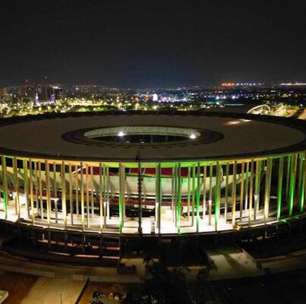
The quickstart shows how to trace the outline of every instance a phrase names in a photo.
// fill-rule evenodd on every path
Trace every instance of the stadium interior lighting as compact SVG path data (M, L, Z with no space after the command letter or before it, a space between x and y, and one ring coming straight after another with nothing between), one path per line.
M191 138L189 139L196 139L198 137L193 133L191 133L189 137Z

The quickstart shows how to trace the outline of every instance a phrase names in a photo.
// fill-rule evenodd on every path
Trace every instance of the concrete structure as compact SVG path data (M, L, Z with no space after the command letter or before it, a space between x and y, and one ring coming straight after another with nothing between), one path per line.
M14 224L47 230L40 235L42 244L48 237L45 232L51 229L67 232L76 232L101 235L151 235L210 234L216 232L229 232L274 224L304 214L304 203L306 180L305 160L306 140L304 122L272 117L217 113L168 115L164 114L78 114L43 116L32 118L15 118L2 121L0 128L1 148L1 198L0 220Z

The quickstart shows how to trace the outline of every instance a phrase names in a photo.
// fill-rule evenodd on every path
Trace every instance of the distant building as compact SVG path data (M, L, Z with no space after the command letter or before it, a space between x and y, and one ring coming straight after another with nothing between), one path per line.
M0 88L0 97L4 97L8 95L8 92L6 88Z
M54 102L59 98L62 96L62 89L59 85L45 84L38 84L36 88L36 92L38 96L39 101L42 102Z
M154 93L152 97L152 99L154 102L158 101L158 94Z

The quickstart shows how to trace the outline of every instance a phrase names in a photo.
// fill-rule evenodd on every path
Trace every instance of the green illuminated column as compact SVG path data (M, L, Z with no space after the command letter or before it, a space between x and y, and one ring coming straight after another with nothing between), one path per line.
M125 168L123 164L121 162L119 165L119 229L121 234L124 224L124 213L125 195Z
M189 165L188 167L187 184L187 213L188 223L190 220L190 210L191 194L191 170Z
M298 156L298 160L297 158L298 164L298 169L299 167L297 179L298 189L299 199L300 201L300 196L302 184L303 168L303 160L304 156L303 153L299 153Z
M215 211L214 209L215 217L215 231L218 231L218 224L220 213L220 199L221 181L221 170L219 162L217 162L216 167L216 183L214 191L214 203Z
M196 190L195 180L196 178L196 171L194 163L192 166L192 226L194 226L194 208L195 204Z
M225 175L225 199L224 212L224 216L225 224L227 221L227 213L228 205L229 189L229 163L226 164Z
M207 168L205 165L203 168L203 190L202 207L202 217L203 221L205 219L206 211L206 186L207 172Z
M176 183L175 184L176 169L175 164L172 169L170 170L172 170L171 179L171 209L172 211L173 219L176 220L175 217L174 205L175 199Z
M175 227L177 227L177 206L178 182L178 166L175 162L173 169L173 174L172 178L173 186L172 195L173 215Z
M180 233L181 219L182 208L181 189L181 168L179 163L178 162L176 169L176 177L177 175L176 182L177 187L176 196L176 211L177 209L176 216L177 232Z
M265 190L264 209L264 222L266 223L267 220L269 216L269 209L270 199L271 185L272 167L272 160L270 157L267 161L267 168L265 182Z
M212 221L212 202L213 186L212 182L213 178L213 167L210 163L209 172L210 176L209 177L209 202L208 200L209 206L208 206L209 208L209 225L211 225Z
M286 190L285 188L286 199L290 200L289 199L289 194L290 180L290 176L291 160L291 155L288 155L287 158L287 164L286 181Z
M20 217L20 208L19 191L19 184L18 175L17 160L15 156L13 159L14 181L14 184L16 196L15 201L15 210L17 215L18 221Z
M89 169L88 164L85 164L85 188L86 198L86 223L88 229L89 227Z
M200 163L198 163L197 168L197 179L196 196L196 231L199 232L199 228L200 214L200 203L201 185L201 178L200 173L201 175L200 168Z
M295 154L291 156L291 163L290 174L290 178L289 197L289 206L288 210L289 212L289 216L292 216L293 212L294 203L295 195L296 174L297 156L297 154Z
M27 215L28 219L30 218L29 203L29 188L28 175L27 160L24 159L23 162L23 173L24 187L25 199Z
M155 182L156 182L155 201L155 220L157 227L158 233L161 233L161 204L162 200L161 189L161 167L159 162L156 166L156 177Z
M277 220L279 220L281 216L282 203L282 199L283 181L284 163L284 159L285 158L281 157L279 159L279 165L278 178L277 203Z
M303 153L302 152L299 156L299 182L298 186L299 202L299 211L302 212L303 212L304 200L305 190L304 186L305 180L305 154Z
M303 164L302 175L302 179L300 191L300 202L299 209L301 213L304 212L305 193L306 171L306 167L305 152L303 155Z
M232 199L232 226L234 229L236 222L236 182L237 166L237 162L235 161L233 165L233 176L232 189L231 193Z
M110 182L109 167L106 167L106 217L110 218L110 204L111 186ZM106 222L105 223L106 225Z

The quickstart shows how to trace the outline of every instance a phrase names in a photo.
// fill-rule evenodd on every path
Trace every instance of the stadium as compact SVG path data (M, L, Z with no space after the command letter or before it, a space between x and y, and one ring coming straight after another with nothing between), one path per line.
M191 239L195 237L213 238L224 237L248 238L260 235L291 222L302 222L304 215L306 176L306 129L304 123L296 120L245 114L209 113L179 113L169 115L165 113L125 114L69 113L28 117L18 117L2 120L0 126L1 178L0 182L1 198L0 218L2 230L14 235L22 242L47 251L63 255L85 256L94 255L112 259L122 255L131 240Z

